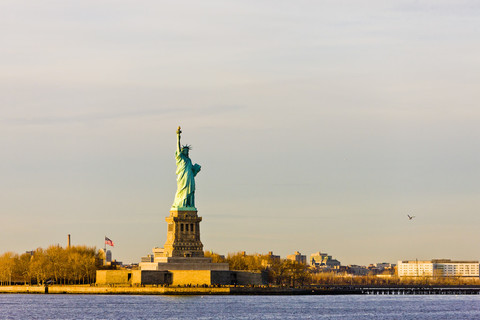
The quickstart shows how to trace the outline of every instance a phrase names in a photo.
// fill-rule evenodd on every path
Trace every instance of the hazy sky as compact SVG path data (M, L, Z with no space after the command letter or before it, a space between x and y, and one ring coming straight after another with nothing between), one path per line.
M245 250L250 253L272 251L283 256L298 250L308 255L317 251L330 253L344 264L366 264L419 258L480 259L480 168L480 105L480 2L472 0L430 1L284 1L280 0L224 1L38 1L2 0L0 4L0 251L21 252L54 244L65 245L69 232L73 243L102 247L105 234L115 242L113 257L124 262L136 262L166 241L166 221L176 191L175 162L176 127L182 125L184 142L194 146L189 156L203 167L197 178L196 204L200 212L203 248L224 254ZM417 216L411 222L406 214Z

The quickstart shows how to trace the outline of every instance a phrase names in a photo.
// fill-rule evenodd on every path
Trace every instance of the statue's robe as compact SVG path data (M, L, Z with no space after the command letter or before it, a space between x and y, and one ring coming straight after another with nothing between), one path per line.
M194 196L195 188L195 182L194 178L200 170L200 165L196 164L192 165L192 160L181 152L176 151L175 155L177 168L176 170L177 180L177 189L174 202L171 208L188 208L186 207L194 208L195 206Z

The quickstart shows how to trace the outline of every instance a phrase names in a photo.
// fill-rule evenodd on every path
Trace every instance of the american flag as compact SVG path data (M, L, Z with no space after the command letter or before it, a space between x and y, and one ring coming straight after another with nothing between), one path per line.
M110 246L114 247L114 244L112 240L105 236L105 244Z

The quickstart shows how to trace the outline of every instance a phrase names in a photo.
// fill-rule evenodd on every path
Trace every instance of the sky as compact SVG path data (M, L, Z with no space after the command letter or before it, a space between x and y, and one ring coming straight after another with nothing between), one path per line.
M297 250L308 256L318 250L331 255L345 265L441 258L479 260L480 154L478 143L480 132L480 2L472 0L399 1L351 0L139 1L54 1L2 0L0 8L0 252L22 252L55 244L65 246L70 233L74 244L103 248L105 235L114 241L113 258L128 263L137 262L154 247L162 247L166 240L166 221L176 190L175 164L176 128L182 126L182 142L193 146L189 156L203 168L196 178L196 204L201 222L201 238L205 250L226 254L233 252L264 253L271 251L283 257Z

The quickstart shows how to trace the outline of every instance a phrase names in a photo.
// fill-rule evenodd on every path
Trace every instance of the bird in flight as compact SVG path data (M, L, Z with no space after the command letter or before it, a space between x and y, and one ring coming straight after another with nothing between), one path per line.
M415 218L415 216L411 216L407 214L408 219L411 220L414 218Z

